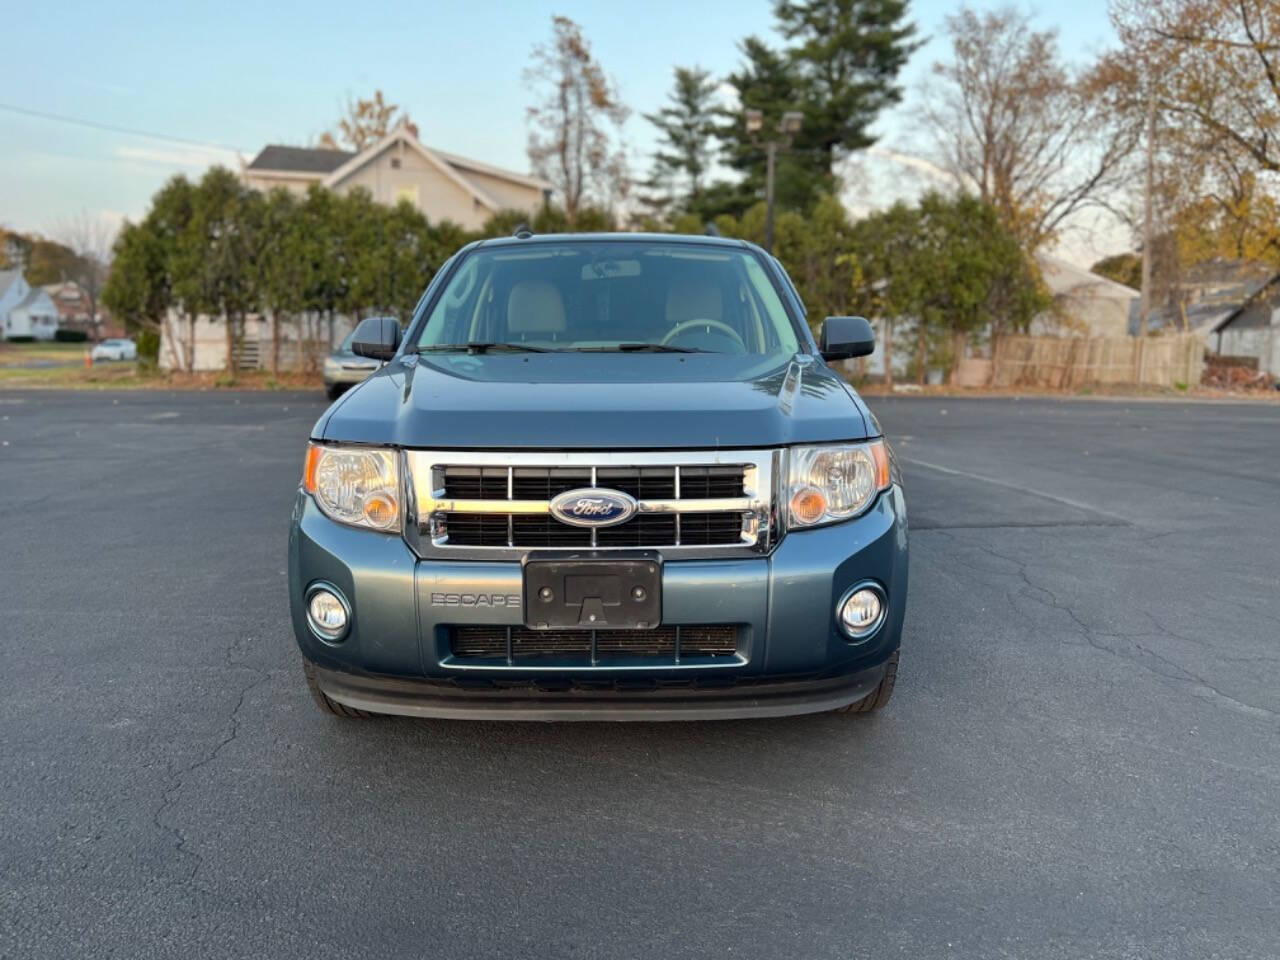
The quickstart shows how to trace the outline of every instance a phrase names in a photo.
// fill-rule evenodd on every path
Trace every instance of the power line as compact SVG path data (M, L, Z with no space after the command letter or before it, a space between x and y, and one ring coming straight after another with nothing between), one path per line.
M142 130L117 126L100 122L31 109L0 102L0 110L41 119L64 123L103 131L140 137L186 145L217 149L239 153L247 153L252 152L238 147L211 141L205 141L154 133Z

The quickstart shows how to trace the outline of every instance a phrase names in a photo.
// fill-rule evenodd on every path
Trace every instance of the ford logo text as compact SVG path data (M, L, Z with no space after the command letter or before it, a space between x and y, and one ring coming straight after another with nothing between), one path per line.
M563 523L580 527L602 527L620 524L631 518L637 512L637 504L634 498L620 491L596 488L582 488L568 491L557 496L550 503L550 513Z

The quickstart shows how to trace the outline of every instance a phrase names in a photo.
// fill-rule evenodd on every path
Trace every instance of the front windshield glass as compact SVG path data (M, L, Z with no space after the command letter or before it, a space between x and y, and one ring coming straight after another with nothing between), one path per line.
M468 256L435 303L417 344L420 350L467 349L467 345L501 345L504 349L610 351L642 350L763 355L798 351L796 333L766 272L749 250L649 240L542 243L477 249Z

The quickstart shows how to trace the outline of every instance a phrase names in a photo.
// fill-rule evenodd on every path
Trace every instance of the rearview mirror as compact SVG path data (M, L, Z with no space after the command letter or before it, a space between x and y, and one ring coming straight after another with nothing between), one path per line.
M398 320L394 317L369 317L359 323L352 340L351 348L354 353L360 356L380 360L385 362L394 356L400 344L402 334Z
M844 317L827 317L821 325L819 347L821 355L825 360L832 361L870 355L875 350L875 338L873 329L868 321L862 317L842 316Z

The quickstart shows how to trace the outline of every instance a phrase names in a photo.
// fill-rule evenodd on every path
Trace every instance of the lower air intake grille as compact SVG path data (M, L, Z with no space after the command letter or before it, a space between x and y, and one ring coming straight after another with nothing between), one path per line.
M596 545L602 547L633 547L684 545L688 546L741 544L743 540L743 514L734 512L699 512L682 514L679 529L675 515L639 515L617 526L600 528L596 531ZM456 546L579 547L592 547L592 530L569 526L549 516L513 516L509 523L507 514L473 514L447 513L444 522L449 544Z
M666 626L645 630L534 630L521 626L458 626L451 628L451 649L454 656L461 659L507 660L509 635L511 663L537 658L574 659L592 663L593 643L596 662L620 658L675 659L678 651L680 658L728 656L737 653L739 629L736 625L694 625L690 626Z

